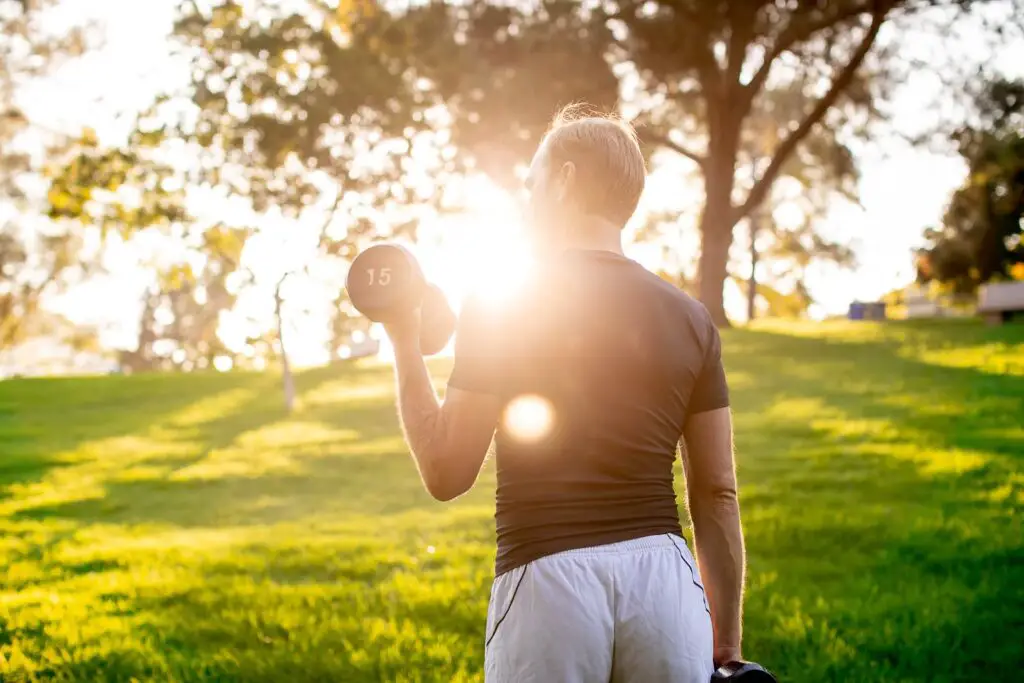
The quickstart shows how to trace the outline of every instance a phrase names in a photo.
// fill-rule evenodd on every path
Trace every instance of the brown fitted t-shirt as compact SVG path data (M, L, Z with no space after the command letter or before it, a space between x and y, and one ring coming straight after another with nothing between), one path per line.
M549 259L535 269L528 283L506 301L490 306L471 300L464 307L456 333L455 362L448 386L499 396L505 405L521 396L540 396L551 407L551 427L541 439L522 440L501 422L495 437L497 558L496 575L556 552L665 533L682 534L671 469L685 422L689 415L729 405L718 332L702 304L631 260L613 252L573 250Z

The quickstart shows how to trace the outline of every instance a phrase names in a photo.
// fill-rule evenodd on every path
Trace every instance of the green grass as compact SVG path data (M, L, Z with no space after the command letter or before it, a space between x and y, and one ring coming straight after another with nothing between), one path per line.
M311 370L300 376L301 406L289 417L282 412L276 377L252 374L17 380L0 384L0 681L468 681L481 679L483 626L493 559L493 466L489 463L476 489L453 505L437 504L424 493L396 428L390 371L386 366ZM976 681L990 665L1009 673L1024 666L1024 327L989 329L971 323L761 326L726 333L726 359L733 389L742 511L749 554L744 653L778 670L783 681ZM448 367L436 365L439 387Z

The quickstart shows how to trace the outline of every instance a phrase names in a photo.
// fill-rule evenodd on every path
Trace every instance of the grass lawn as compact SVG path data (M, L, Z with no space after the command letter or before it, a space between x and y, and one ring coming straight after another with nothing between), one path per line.
M476 489L453 504L435 503L422 489L396 427L389 367L308 370L300 376L301 406L290 417L283 414L276 377L245 373L0 381L0 681L480 681L483 625L493 562L493 466L489 463ZM776 669L784 682L857 681L977 682L997 671L1014 678L1024 661L1024 326L987 329L971 322L770 326L726 332L726 361L733 389L742 508L749 562L744 654ZM448 366L436 364L439 388Z

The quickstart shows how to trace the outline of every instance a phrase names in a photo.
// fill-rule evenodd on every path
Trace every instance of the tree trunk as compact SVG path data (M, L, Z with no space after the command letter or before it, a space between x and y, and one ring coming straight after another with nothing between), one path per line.
M275 314L282 367L283 386L285 407L286 411L290 413L294 409L295 395L294 384L287 352L284 343L283 328L283 324L281 288L280 283L275 292Z
M757 285L756 269L759 255L756 244L756 239L758 232L758 224L757 213L755 210L748 218L748 227L750 234L749 246L751 261L751 269L748 283L747 302L748 322L752 322L756 316L756 307Z
M709 312L715 324L721 327L730 327L724 308L724 285L726 280L729 252L733 238L731 226L726 228L726 222L713 220L707 209L701 222L701 251L699 263L699 298Z
M714 118L709 133L709 153L704 170L705 202L699 225L701 236L701 252L698 266L699 288L699 297L717 326L730 327L724 308L724 287L727 275L729 252L732 242L735 222L732 201L741 118L734 116Z
M725 313L723 290L727 275L729 253L733 238L733 228L731 196L734 157L730 159L715 173L710 168L706 180L706 199L699 226L701 237L701 252L698 266L699 298L709 312L716 325L727 328L730 324Z

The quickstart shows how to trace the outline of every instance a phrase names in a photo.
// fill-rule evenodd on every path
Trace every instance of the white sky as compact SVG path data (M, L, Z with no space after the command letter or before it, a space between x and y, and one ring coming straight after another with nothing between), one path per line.
M853 245L860 265L852 272L840 272L833 268L814 273L809 285L821 304L816 313L841 313L852 299L872 299L912 280L911 250L920 245L923 228L938 222L949 194L961 181L965 170L958 158L942 157L902 145L880 149L878 145L868 145L860 152L862 210L837 206L825 229ZM112 136L124 131L131 121L115 121L116 113L136 110L149 104L156 90L181 75L170 61L165 37L171 25L174 2L170 0L64 0L74 11L93 14L107 26L107 45L63 69L51 79L26 91L24 101L34 120L54 129L74 130L85 124ZM481 257L481 251L500 254L508 243L513 207L508 204L440 227L446 246L423 248L427 269L457 301L477 275L488 273L492 264ZM116 277L78 290L64 300L63 310L89 320L85 311L108 310L135 311L137 294L146 278L127 253L114 257ZM930 97L938 86L924 74L907 85L890 105L898 124L911 127L929 117ZM979 56L972 40L932 42L921 38L908 47L920 54L957 47L976 60ZM1024 45L1011 53L992 56L1008 71L1020 73L1024 66ZM679 191L678 179L654 176L649 185L651 196ZM320 340L300 334L309 347L296 355L313 361ZM650 265L654 265L650 249L633 248L629 254ZM730 310L743 310L741 293L730 290L727 301ZM121 344L132 337L128 327L106 339Z

